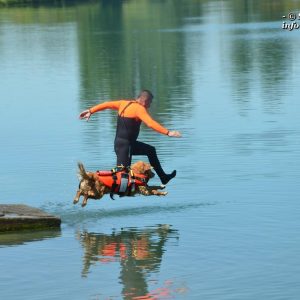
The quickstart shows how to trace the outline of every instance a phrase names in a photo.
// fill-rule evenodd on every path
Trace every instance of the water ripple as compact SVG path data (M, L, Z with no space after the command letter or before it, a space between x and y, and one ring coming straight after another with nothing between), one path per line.
M213 205L216 203L203 202L201 203L191 203L177 204L162 206L153 206L155 205L147 206L132 207L113 209L89 209L78 207L74 207L67 204L47 203L40 208L50 213L61 217L63 223L67 225L73 225L84 222L91 222L104 219L111 218L118 218L122 217L135 216L157 214L175 213L184 210L186 210Z

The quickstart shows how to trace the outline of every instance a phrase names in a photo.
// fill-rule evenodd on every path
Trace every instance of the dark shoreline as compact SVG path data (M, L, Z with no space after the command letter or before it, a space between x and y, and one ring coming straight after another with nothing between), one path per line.
M70 6L82 3L88 3L97 2L94 0L85 0L87 1L81 0L0 0L0 8L3 7L27 7L25 6L32 7L46 6L49 7L59 7Z

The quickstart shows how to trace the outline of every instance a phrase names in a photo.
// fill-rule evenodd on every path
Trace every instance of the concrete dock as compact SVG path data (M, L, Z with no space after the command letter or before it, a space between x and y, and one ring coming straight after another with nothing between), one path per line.
M51 215L39 209L25 205L19 204L5 205L7 204L0 204L0 232L4 232L11 231L29 229L42 229L59 228L61 224L61 220L59 217Z

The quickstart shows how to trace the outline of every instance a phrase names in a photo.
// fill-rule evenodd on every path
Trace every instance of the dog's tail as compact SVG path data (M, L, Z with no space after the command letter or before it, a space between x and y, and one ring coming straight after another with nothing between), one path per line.
M78 167L79 171L78 169L78 174L81 179L89 179L89 178L83 164L84 163L78 162Z

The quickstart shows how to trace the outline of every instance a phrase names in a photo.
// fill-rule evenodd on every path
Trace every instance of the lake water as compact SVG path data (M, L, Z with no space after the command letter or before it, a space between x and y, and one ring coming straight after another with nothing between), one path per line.
M0 234L0 299L102 299L210 299L214 300L299 299L300 293L300 221L300 125L299 118L300 72L300 29L282 29L283 25L293 23L288 17L290 12L295 12L299 25L300 1L171 1L130 0L86 2L68 5L0 8L0 121L1 155L0 160L1 204L25 203L62 217L62 230ZM168 184L166 198L151 197L117 198L114 202L107 196L100 201L91 200L85 208L71 204L78 185L76 161L82 161L88 170L109 169L115 165L113 146L116 116L111 110L94 114L89 122L79 120L78 115L83 110L105 100L135 97L141 88L151 89L155 96L151 111L152 116L168 128L182 131L182 139L171 139L142 126L140 140L154 145L167 172L177 169L178 176Z

